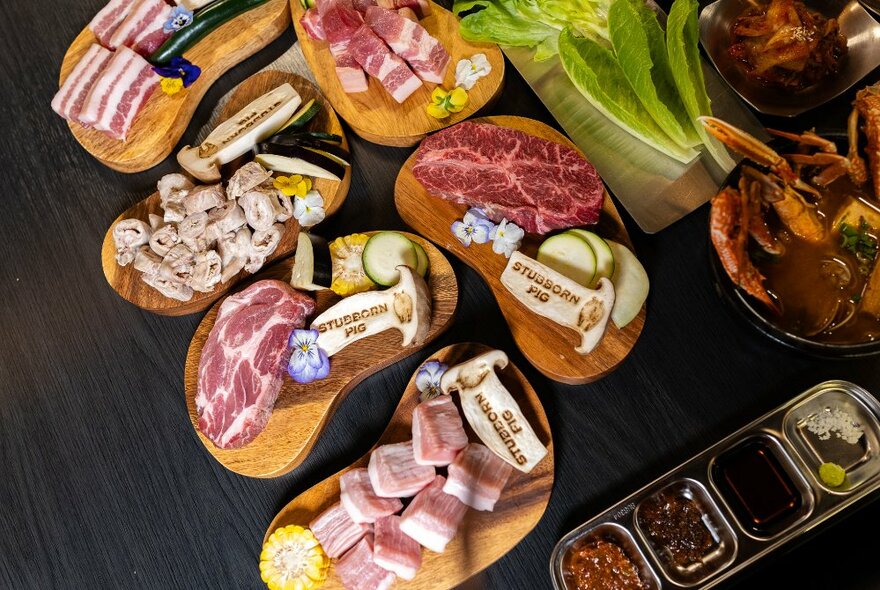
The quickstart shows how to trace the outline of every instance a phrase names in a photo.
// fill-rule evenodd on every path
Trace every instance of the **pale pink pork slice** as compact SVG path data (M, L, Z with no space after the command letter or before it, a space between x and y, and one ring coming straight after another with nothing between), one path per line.
M66 119L75 121L93 84L100 76L104 68L114 55L111 51L96 43L91 45L83 56L74 67L54 97L51 104L53 110Z
M314 300L295 290L287 283L275 280L262 280L225 299L220 307L214 324L202 350L198 372L198 391L195 399L199 430L219 448L238 448L248 444L261 433L267 424L282 384L290 354L288 339L293 329L302 327L315 308Z
M89 24L88 27L103 46L113 48L109 45L110 39L120 25L125 19L133 7L139 0L110 0L95 16Z
M340 477L340 496L342 505L355 523L372 523L379 518L399 512L403 506L399 498L384 498L377 496L370 481L368 470L363 468L351 469Z
M112 49L123 47L133 47L139 36L155 31L158 18L162 18L162 22L157 25L160 30L173 9L162 0L138 0L137 4L133 6L128 14L109 39L108 46Z
M325 37L320 16L318 9L313 7L306 10L302 17L300 19L300 24L308 36L314 40L319 41L324 41Z
M418 77L428 82L442 83L450 60L449 54L440 42L429 34L421 25L392 10L374 6L367 9L365 16L365 22L395 53L406 61Z
M377 2L374 0L352 0L354 8L363 14L370 6L375 6Z
M457 498L469 507L482 511L492 511L506 484L513 468L483 444L471 443L463 449L448 467L448 478L443 488L444 492Z
M467 510L467 506L457 498L442 491L446 480L443 476L437 475L434 481L427 487L420 491L401 515L400 527L403 532L425 547L435 552L440 553L444 551L447 545L454 537L458 528Z
M468 437L464 430L461 417L451 397L446 395L442 395L421 403L414 409L412 430L414 455L415 461L421 465L446 466L452 462L460 450L468 444Z
M370 524L355 523L351 518L346 510L342 507L341 502L337 502L323 512L309 524L309 528L318 540L327 555L332 558L337 558L341 556L372 530Z
M424 18L430 15L432 11L429 0L377 0L377 5L384 8L393 10L398 9L407 8L411 10L416 14L418 19Z
M400 57L394 54L382 40L366 25L362 25L351 39L349 46L350 53L367 73L379 80L385 89L398 103L402 103L411 95L422 86L422 82L412 71Z
M133 50L147 57L155 52L172 34L164 31L164 26L169 19L174 8L166 5L165 9L158 9L151 12L152 18L146 22L139 32L132 40L130 46Z
M379 566L374 562L373 541L372 535L367 535L336 562L335 571L346 590L387 590L396 580L394 573Z
M435 470L434 466L420 465L414 460L412 440L407 442L380 446L371 453L368 469L369 476L373 489L378 496L388 498L402 498L414 496L418 492L434 480Z
M361 13L354 9L351 0L321 0L318 4L318 10L323 34L329 45L329 50L335 60L335 70L343 90L347 93L354 93L366 91L368 87L366 76L363 70L349 50L351 40L358 29L363 25L363 18Z
M377 565L394 573L402 579L411 580L415 577L421 565L422 558L420 544L400 530L400 516L392 515L377 520L375 524L375 535L373 559Z

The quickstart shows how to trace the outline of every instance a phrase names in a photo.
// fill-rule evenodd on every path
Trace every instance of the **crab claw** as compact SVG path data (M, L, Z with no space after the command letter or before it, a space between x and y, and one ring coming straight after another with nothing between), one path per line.
M824 138L811 131L807 131L801 134L797 134L769 128L765 128L767 132L775 136L788 139L802 145L817 147L820 151L828 153L837 153L837 145L832 141Z

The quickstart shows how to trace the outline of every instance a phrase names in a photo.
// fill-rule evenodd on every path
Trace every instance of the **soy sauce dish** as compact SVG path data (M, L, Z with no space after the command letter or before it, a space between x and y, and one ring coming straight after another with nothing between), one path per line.
M880 402L864 389L845 381L829 381L814 387L734 433L567 534L558 542L551 557L551 574L556 590L597 590L614 589L651 590L667 587L690 587L711 588L726 581L784 545L831 523L839 514L855 510L880 488Z

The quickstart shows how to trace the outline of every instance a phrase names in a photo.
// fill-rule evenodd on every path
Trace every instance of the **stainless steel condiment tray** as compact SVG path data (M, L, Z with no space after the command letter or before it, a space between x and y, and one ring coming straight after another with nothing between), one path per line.
M566 559L570 551L599 538L617 544L632 562L647 588L711 588L736 575L769 553L820 526L880 490L880 402L861 387L845 381L829 381L816 386L747 425L565 535L553 550L550 565L554 588L567 590ZM663 492L685 499L689 508L699 508L700 522L710 534L709 544L698 561L675 565L672 552L658 545L658 538L652 538L639 514L644 502ZM735 474L754 478L749 485L775 485L783 509L774 514L772 506L758 506L767 496L744 487ZM836 487L824 482L817 471L823 463L835 463L847 470L844 482ZM760 499L749 506L749 497Z

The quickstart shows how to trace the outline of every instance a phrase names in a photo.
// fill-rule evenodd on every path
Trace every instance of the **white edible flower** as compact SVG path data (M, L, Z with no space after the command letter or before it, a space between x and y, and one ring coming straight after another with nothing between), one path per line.
M473 242L479 244L487 243L490 239L490 232L494 229L494 224L478 209L468 209L462 221L455 221L451 228L454 234L463 245L467 247Z
M509 221L505 217L490 233L490 238L493 242L493 251L499 254L503 254L508 258L520 247L524 234L524 230L514 223Z
M325 217L324 200L320 193L315 190L311 190L303 197L298 197L294 199L294 216L302 227L311 227L322 221Z
M471 89L479 79L489 74L492 69L490 64L485 54L480 53L474 55L469 59L463 59L458 62L456 66L456 80L455 85L462 87L467 90Z

